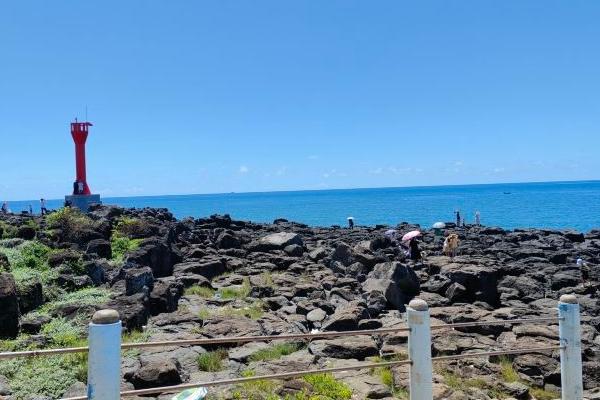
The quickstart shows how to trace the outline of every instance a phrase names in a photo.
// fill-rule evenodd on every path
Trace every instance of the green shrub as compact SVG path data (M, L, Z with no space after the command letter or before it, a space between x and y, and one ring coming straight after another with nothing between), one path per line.
M3 221L0 221L0 238L5 239L13 238L17 237L18 228L14 226Z
M223 370L223 362L228 356L227 350L220 349L218 350L212 351L198 355L197 362L200 370L208 372L217 372Z
M126 253L131 252L139 248L142 239L130 239L129 237L120 235L114 233L111 237L112 259L118 261L122 261L125 257Z
M53 346L60 347L76 347L85 346L87 342L86 340L81 338L85 333L82 328L77 326L72 322L61 317L53 319L42 327L41 333L48 336Z
M82 231L91 230L95 229L95 222L89 217L76 208L70 207L65 207L51 213L46 217L46 221L49 228L53 230L60 230L62 237L67 240L77 242Z
M5 247L0 243L1 252L6 255L11 266L11 272L19 289L22 290L32 283L38 281L46 285L58 276L58 272L50 268L47 263L48 257L52 250L48 247L37 241L27 241L15 247Z
M347 385L342 382L337 380L332 374L316 374L314 375L308 375L304 377L305 381L312 385L315 394L329 398L339 400L351 399L352 395L352 390Z
M560 398L560 393L555 391L546 390L541 388L531 388L530 391L530 395L537 400L551 400L555 399Z
M504 381L508 383L516 382L520 380L518 373L514 369L512 361L506 357L502 357L500 360L501 374Z
M117 222L114 229L113 233L119 236L127 237L133 239L138 239L145 238L151 236L157 232L157 228L147 221L139 218L125 217L121 217Z
M249 359L251 361L266 361L278 359L282 357L293 353L299 350L302 347L296 343L279 343L258 351L250 356Z

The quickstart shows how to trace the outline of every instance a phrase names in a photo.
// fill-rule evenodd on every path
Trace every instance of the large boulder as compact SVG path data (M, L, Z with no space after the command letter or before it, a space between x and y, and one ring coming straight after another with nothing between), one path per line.
M283 249L287 246L295 244L303 247L303 242L301 237L298 234L289 232L279 232L262 237L258 241L254 242L250 245L250 248L255 251L266 251Z
M173 275L176 276L184 276L192 274L200 275L210 280L226 272L226 264L220 259L214 258L212 259L204 259L200 261L193 261L181 263L175 265Z
M153 289L154 277L152 271L149 267L145 267L141 268L132 268L127 270L125 274L126 295L131 295L145 290L150 291Z
M419 279L415 272L410 267L399 262L378 263L371 272L367 275L367 279L362 283L363 292L370 294L377 292L383 294L389 304L400 310L404 310L404 306L415 296L420 292L420 284Z
M141 366L130 378L131 383L134 385L135 389L141 389L176 385L182 382L180 374L180 369L181 367L176 359L168 359L164 360L151 360Z
M149 310L148 297L143 293L138 293L130 296L120 296L110 301L106 306L106 308L114 309L118 311L123 325L126 330L141 330L147 323L150 315Z
M25 283L18 288L19 304L20 312L24 314L34 310L43 304L44 300L42 288L42 285L39 280L34 276L30 281Z
M339 338L331 340L317 340L312 342L309 346L309 351L313 354L319 357L327 357L343 359L352 359L363 360L367 357L377 356L379 352L376 344L372 337L366 336L357 336L355 337L351 337Z
M140 248L129 254L126 260L129 263L133 263L142 266L149 266L152 270L154 277L164 277L172 275L173 271L173 266L177 263L181 261L181 257L178 251L172 248L166 241L156 238L152 238L143 241L140 245Z
M13 276L8 273L0 273L0 338L9 339L15 338L18 334L19 330L19 306L17 288Z
M353 301L338 307L332 315L325 322L321 328L325 331L349 331L358 329L358 323L360 320L369 318L369 314L364 304L359 301Z
M230 232L224 231L217 238L215 243L219 249L225 249L240 248L241 242L235 235Z
M112 251L110 242L104 239L96 239L89 242L87 246L86 253L91 254L95 254L101 258L110 259L112 256Z
M152 315L157 315L161 313L169 313L177 310L178 302L183 293L183 283L177 281L172 277L167 278L161 278L154 283L154 288L150 294L149 298L150 306L150 311Z

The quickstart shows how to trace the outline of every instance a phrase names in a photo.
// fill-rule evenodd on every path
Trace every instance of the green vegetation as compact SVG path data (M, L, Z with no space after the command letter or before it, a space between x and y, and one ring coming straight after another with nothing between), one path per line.
M129 237L123 236L114 233L111 237L111 242L112 256L113 260L121 262L124 258L126 253L131 252L139 248L142 239L130 239Z
M241 308L235 308L230 306L226 306L217 308L209 308L201 310L198 314L200 318L204 320L213 317L246 317L251 319L256 320L262 317L264 313L264 311L262 303L257 301L257 302Z
M11 272L20 291L25 289L30 285L38 281L45 285L49 283L58 276L58 272L50 268L47 263L48 257L52 251L50 248L37 241L27 241L17 246L11 247L7 247L8 243L4 242L0 242L0 253L3 253L7 258L11 267Z
M200 370L208 372L217 372L223 370L223 362L228 356L227 350L219 349L218 350L212 351L205 353L199 355L197 359L198 365Z
M47 225L50 229L50 235L54 236L59 233L63 239L73 242L78 242L81 238L85 231L93 230L95 226L95 222L91 218L80 211L79 209L70 207L65 207L49 214L46 218Z
M518 375L514 368L512 362L509 358L503 357L500 360L501 374L504 381L508 383L521 381Z
M385 366L377 368L371 370L371 374L378 376L383 384L387 386L394 397L401 399L408 399L408 391L404 388L397 386L395 382L393 370L391 366ZM408 359L408 355L405 353L398 353L383 357L373 357L372 361L376 363L396 361L403 361Z
M219 289L218 292L221 296L222 299L244 299L248 297L251 291L251 286L249 278L245 277L241 286L239 287L228 287Z
M233 399L240 400L342 400L347 400L351 398L352 394L352 390L345 384L339 381L332 374L317 374L315 375L308 375L302 378L306 382L312 387L312 390L308 390L291 395L288 395L282 398L275 393L280 384L270 380L258 380L247 382L237 385L232 395ZM255 376L255 372L251 370L246 370L241 373L242 377L251 377Z
M305 381L312 385L314 393L319 396L308 398L311 399L313 398L318 399L322 396L326 399L344 400L352 398L352 390L345 384L339 381L331 374L317 374L313 375L308 375L304 377Z
M138 239L150 236L152 235L154 228L149 222L142 219L129 217L122 217L118 219L118 220L113 231L113 235L134 239Z
M530 395L537 400L551 400L555 399L560 398L560 393L555 391L551 391L540 388L531 388L530 391Z
M3 221L0 221L0 238L5 239L13 238L17 236L18 228L14 226Z
M195 285L190 287L185 290L185 295L197 295L204 298L213 298L215 294L219 294L220 298L226 300L242 299L246 299L249 295L251 291L251 286L250 282L248 278L244 278L243 282L241 286L235 286L227 287L216 290L207 287Z
M196 285L195 285L185 289L184 293L186 296L193 295L197 295L204 298L213 298L216 292L217 291L213 289L208 287Z
M6 376L9 380L11 389L17 400L27 399L34 395L43 395L58 398L70 386L77 381L85 382L87 378L87 352L64 355L13 359L0 362L0 375ZM82 338L84 330L73 322L62 318L56 318L43 326L41 333L47 337L48 341L46 348L71 347L87 346L87 341ZM0 349L8 351L21 350L25 348L31 349L37 347L32 345L28 335L20 335L17 339L1 342Z
M250 356L249 361L266 361L278 359L284 356L289 355L301 349L301 345L297 343L279 343L258 351Z
M59 308L67 306L77 306L82 307L102 304L107 302L110 298L111 293L109 289L98 287L91 287L89 288L85 288L71 293L67 293L59 299L45 304L41 307L41 311L51 313Z

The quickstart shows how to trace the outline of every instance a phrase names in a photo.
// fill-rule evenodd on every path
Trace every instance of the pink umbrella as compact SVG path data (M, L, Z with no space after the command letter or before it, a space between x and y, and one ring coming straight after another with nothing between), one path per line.
M402 241L408 241L412 239L421 235L421 232L418 230L414 230L407 233L402 237Z

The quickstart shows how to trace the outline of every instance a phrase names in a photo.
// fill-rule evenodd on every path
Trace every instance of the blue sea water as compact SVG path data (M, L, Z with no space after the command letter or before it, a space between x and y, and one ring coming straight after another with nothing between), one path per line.
M130 207L166 207L179 219L187 216L202 217L217 213L222 214L228 213L235 219L250 220L256 222L271 222L277 217L317 226L345 225L348 216L353 216L357 225L394 224L404 221L428 226L437 221L454 221L454 210L459 210L468 222L474 222L474 211L480 211L482 224L510 229L527 227L587 230L600 227L600 181L580 181L576 182L560 182L394 188L349 189L308 191L270 192L104 198L103 203ZM12 210L17 212L25 209L32 203L36 212L40 207L37 202L10 202ZM47 202L50 209L63 205L61 200Z

